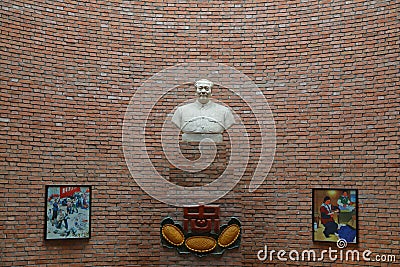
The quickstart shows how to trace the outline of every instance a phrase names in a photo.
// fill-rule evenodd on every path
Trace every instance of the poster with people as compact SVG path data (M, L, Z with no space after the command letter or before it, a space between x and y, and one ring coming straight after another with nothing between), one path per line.
M358 191L350 188L344 188L342 189L313 189L313 223L312 227L313 231L313 241L336 242L339 240L344 240L348 243L357 243L358 227L358 213L357 209L358 205Z
M64 185L58 186L48 185L46 188L46 204L45 239L69 239L90 238L91 230L90 222L91 208L91 186L78 186Z

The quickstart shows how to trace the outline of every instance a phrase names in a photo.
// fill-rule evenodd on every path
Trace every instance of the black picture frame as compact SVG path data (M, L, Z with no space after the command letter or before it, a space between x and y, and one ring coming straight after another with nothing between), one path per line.
M359 231L358 220L358 210L359 204L358 199L358 190L353 188L314 188L312 191L312 224L311 228L312 232L312 237L314 242L338 242L339 239L345 240L349 244L358 244L358 235ZM344 197L346 193L348 197ZM330 199L330 207L328 204Z
M74 239L89 239L91 236L91 217L92 185L74 185L68 184L66 185L45 185L45 193L44 236L45 240Z

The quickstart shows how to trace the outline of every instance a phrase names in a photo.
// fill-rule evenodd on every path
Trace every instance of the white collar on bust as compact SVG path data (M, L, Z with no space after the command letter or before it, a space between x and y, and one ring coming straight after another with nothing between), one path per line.
M196 104L196 107L201 108L207 108L212 106L213 104L213 103L210 98L209 101L205 104L200 103L197 99L194 103Z

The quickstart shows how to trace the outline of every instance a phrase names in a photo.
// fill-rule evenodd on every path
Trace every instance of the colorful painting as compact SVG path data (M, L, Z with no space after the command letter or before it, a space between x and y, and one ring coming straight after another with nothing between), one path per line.
M56 186L50 185L46 187L46 204L45 239L71 239L90 238L91 232L91 223L90 219L91 211L91 186L65 185Z
M358 191L354 189L345 188L343 189L313 189L313 226L312 224L313 232L313 241L330 242L338 242L339 239L344 240L348 243L357 243L358 231Z

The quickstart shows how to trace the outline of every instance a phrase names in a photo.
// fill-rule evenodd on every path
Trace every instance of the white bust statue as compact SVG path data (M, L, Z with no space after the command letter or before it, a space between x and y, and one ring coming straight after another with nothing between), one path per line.
M231 127L235 122L233 115L229 108L214 102L210 100L211 91L213 84L210 80L202 79L195 83L197 99L194 103L187 104L177 108L173 116L172 121L183 133L182 138L183 141L191 141L198 142L205 138L209 138L216 142L222 142L222 135L223 131Z

